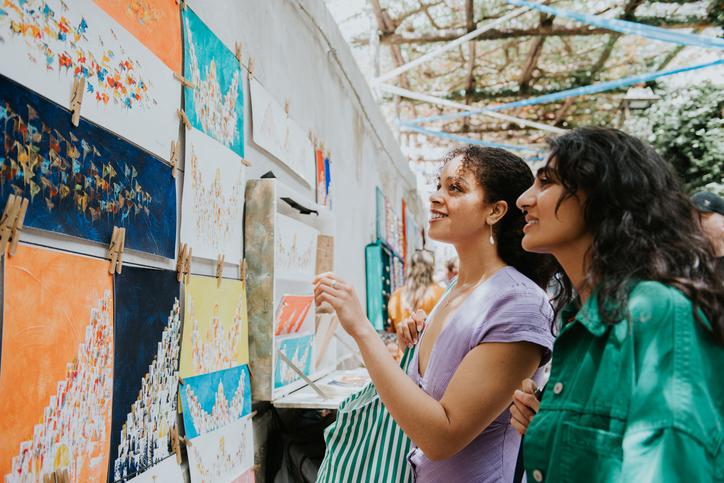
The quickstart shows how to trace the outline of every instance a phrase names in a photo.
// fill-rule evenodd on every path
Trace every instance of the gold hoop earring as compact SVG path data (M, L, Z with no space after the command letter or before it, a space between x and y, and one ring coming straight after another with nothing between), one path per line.
M493 234L493 226L491 223L490 228L490 232L489 241L490 245L495 245L495 240Z

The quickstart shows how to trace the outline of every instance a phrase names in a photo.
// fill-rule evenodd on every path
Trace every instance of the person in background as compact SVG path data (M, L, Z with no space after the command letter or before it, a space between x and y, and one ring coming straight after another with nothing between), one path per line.
M388 314L390 322L390 332L396 333L398 324L411 316L412 313L422 309L426 313L430 313L442 295L445 289L433 281L435 262L433 252L426 250L416 250L412 256L409 270L404 284L393 292L388 302Z
M698 192L692 196L691 200L697 211L700 224L705 234L713 246L714 252L718 262L718 270L720 277L724 278L724 199L711 192Z
M524 465L529 482L601 481L656 482L686 481L699 482L724 481L724 388L720 371L724 366L724 287L716 269L711 246L699 227L690 202L672 168L650 146L618 130L606 128L578 128L550 141L550 154L544 167L538 170L533 186L520 196L516 205L527 214L522 245L525 250L553 255L562 266L561 287L556 300L559 332L554 346L551 373L540 404L532 394L535 382L527 379L514 395L511 424L524 434Z
M459 271L459 266L458 268L459 261L457 257L451 257L446 263L446 279L449 287L457 276Z

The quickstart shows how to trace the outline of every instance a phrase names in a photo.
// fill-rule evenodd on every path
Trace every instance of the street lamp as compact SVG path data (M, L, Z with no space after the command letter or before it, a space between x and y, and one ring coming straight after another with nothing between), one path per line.
M660 96L656 95L650 87L630 87L620 104L621 113L620 124L622 125L625 120L629 117L630 111L635 110L645 110L662 98Z

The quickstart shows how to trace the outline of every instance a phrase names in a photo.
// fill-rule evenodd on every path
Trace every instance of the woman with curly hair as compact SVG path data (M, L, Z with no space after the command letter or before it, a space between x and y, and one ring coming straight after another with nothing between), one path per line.
M520 196L516 205L527 214L522 246L530 252L552 254L564 269L559 278L562 286L557 298L558 331L550 377L540 406L532 394L536 384L527 379L523 391L516 391L511 412L513 426L525 435L524 462L529 481L724 481L724 386L720 371L724 366L724 287L716 271L713 250L701 232L689 201L670 165L645 143L620 131L606 128L579 128L550 141L550 154L545 166L538 171L533 186Z

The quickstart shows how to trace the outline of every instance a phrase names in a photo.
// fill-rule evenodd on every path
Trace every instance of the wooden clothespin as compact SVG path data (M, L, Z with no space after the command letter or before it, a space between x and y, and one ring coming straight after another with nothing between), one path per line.
M186 436L184 436L183 441L183 442L186 447L190 447L193 446L193 445L190 439Z
M191 89L195 89L197 85L180 74L174 71L173 75L176 80L180 82L183 86L188 88Z
M64 469L60 473L60 482L63 483L70 483L69 473L67 469L68 468Z
M180 109L177 109L177 113L180 120L183 122L186 129L191 129L191 124L184 110Z
M248 167L252 166L251 165L251 162L243 158L240 158L242 163L243 164Z
M179 145L178 141L173 140L171 144L171 148L170 163L172 167L172 178L176 178L177 174L177 170L179 155Z
M179 439L178 430L175 425L171 430L170 434L171 438L171 443L174 454L175 452L177 464L182 464L182 459L180 443Z
M241 67L243 65L242 61L243 47L243 42L239 41L235 43L235 55Z
M12 230L21 208L22 202L22 198L11 194L8 198L2 216L0 219L0 256L5 253L5 250L12 236Z
M184 266L184 282L186 285L189 281L191 269L192 253L192 247L188 247L188 255L186 258Z
M109 274L120 273L120 265L122 262L122 254L124 245L125 233L125 228L121 228L114 226L111 240L109 248L109 255L110 259L109 270Z
M289 117L290 104L290 100L291 99L287 98L285 100L284 110L287 117Z
M86 83L85 77L81 76L75 78L73 84L70 103L70 110L72 114L71 121L72 125L76 127L79 125L81 107Z
M180 282L183 280L186 273L187 262L187 258L190 257L190 248L187 244L183 243L179 250L177 263L176 267L177 275L177 281Z
M240 280L245 283L246 281L247 270L247 266L245 258L242 258L240 264L239 268L240 270Z
M250 81L253 77L254 67L254 60L250 55L248 65L248 77Z
M29 200L26 198L22 198L22 202L17 216L16 217L12 227L10 239L10 244L9 255L11 256L15 255L20 236L24 225L24 218L26 214L29 203Z
M224 254L222 254L217 258L216 267L216 271L217 287L220 287L223 273L224 263L224 258L225 258Z

